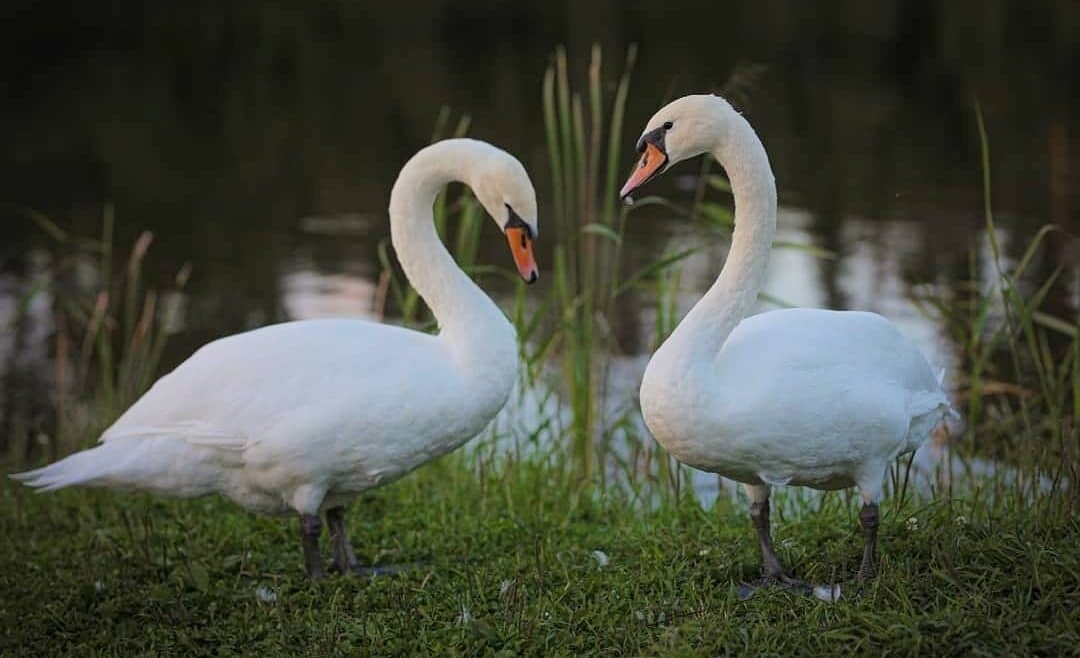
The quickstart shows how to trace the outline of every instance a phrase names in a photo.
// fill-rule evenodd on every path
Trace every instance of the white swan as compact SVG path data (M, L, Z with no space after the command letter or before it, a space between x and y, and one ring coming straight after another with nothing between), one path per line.
M336 566L341 571L361 571L344 529L343 505L366 489L386 483L459 446L482 430L506 402L519 368L516 331L499 308L458 268L436 234L431 211L437 193L450 181L465 182L506 235L519 273L529 283L539 278L531 247L537 231L535 191L520 161L485 142L453 138L422 149L404 165L393 188L389 208L392 241L405 274L438 319L438 336L356 319L311 320L278 324L213 341L158 381L102 435L100 445L14 478L45 491L76 485L108 487L182 497L220 493L254 513L299 514L305 566L311 578L326 575L319 553L320 512L325 512Z
M766 152L749 123L719 96L693 94L670 103L652 117L638 143L640 162L621 191L623 198L676 162L710 152L727 171L735 201L735 228L727 260L717 280L650 359L639 391L644 420L656 440L682 463L742 482L748 494L765 566L766 581L799 584L787 574L773 551L769 531L769 485L800 485L824 490L858 486L863 502L860 518L866 538L859 576L865 578L874 575L878 505L887 469L897 456L916 449L945 418L954 413L940 382L919 350L886 319L874 313L809 309L778 310L747 317L761 288L776 225L776 188Z

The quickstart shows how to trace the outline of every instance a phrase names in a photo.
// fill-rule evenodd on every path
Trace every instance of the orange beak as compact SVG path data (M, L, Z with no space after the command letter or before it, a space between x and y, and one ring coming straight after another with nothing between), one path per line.
M666 154L657 146L648 141L636 167L627 180L620 192L620 198L626 198L645 183L662 170L668 159Z
M528 226L524 225L506 227L505 232L512 255L519 274L527 283L531 284L538 280L539 274L533 251L533 239Z

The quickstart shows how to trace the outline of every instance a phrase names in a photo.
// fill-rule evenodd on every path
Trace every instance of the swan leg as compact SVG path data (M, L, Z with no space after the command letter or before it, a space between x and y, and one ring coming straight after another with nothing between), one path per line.
M786 576L786 572L773 547L770 528L770 509L767 485L764 498L759 500L752 500L750 507L750 513L756 532L763 560L765 578L778 578Z
M859 514L860 524L864 533L864 549L862 561L857 576L859 580L867 580L873 578L876 573L876 561L875 557L879 522L879 513L878 502L881 497L887 466L881 465L867 465L856 481L863 504Z
M771 538L770 523L770 506L769 502L770 488L767 484L760 485L743 485L750 499L750 514L757 536L763 560L765 579L780 579L787 576L786 571L774 550Z
M333 568L341 574L352 574L371 577L377 576L394 575L411 567L407 566L384 565L376 566L367 566L361 565L354 552L345 525L345 509L342 505L326 510L326 517L333 555Z
M313 580L318 580L325 577L326 573L319 550L319 539L322 529L322 524L318 515L300 514L300 533L304 556L305 570L308 576Z
M865 502L859 513L860 523L863 529L865 538L863 558L858 574L859 580L867 580L873 578L876 572L875 561L875 555L877 539L877 533L879 522L879 510L876 502Z
M348 536L345 525L345 510L343 506L330 508L326 512L326 519L329 531L334 567L340 573L349 573L358 571L360 566Z
M750 517L754 524L754 528L757 533L757 542L761 549L761 559L765 566L765 576L749 583L744 583L739 589L739 598L745 600L761 587L778 586L794 590L801 593L808 594L814 590L807 583L789 575L772 547L772 535L769 531L769 484L743 484L750 499Z
M744 599L749 597L755 589L775 585L781 586L805 593L809 593L813 590L808 584L789 575L774 550L771 538L770 525L769 485L743 485L751 500L750 513L756 532L763 560L764 577L752 583L743 585L740 589L740 597Z

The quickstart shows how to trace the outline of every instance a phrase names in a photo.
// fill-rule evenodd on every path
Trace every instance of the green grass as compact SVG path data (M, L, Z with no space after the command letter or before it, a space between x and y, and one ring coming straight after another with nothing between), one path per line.
M1080 525L1075 518L1031 513L1023 504L998 504L992 513L958 499L896 512L887 502L881 532L881 575L863 589L853 579L861 546L854 509L842 494L828 495L821 511L775 521L777 546L798 574L817 582L841 582L845 596L835 604L773 590L739 602L734 585L757 574L759 558L745 509L726 500L707 511L689 498L644 512L623 496L587 497L564 485L565 472L524 464L470 470L468 455L454 455L360 500L350 509L351 535L362 560L380 563L424 563L414 572L371 580L335 577L313 585L303 576L295 521L254 517L217 498L177 502L91 490L40 496L7 484L0 491L0 654L7 656L334 655L782 655L855 653L902 655L1077 655L1080 594ZM255 593L261 586L273 591L276 601L262 601ZM602 568L591 553L605 552L611 563Z

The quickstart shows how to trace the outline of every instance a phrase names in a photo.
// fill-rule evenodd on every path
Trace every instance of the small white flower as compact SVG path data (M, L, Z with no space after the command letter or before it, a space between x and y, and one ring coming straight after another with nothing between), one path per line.
M102 593L105 589L105 584L100 580L95 580L93 585L95 593Z
M594 550L591 554L596 561L599 567L601 568L605 567L609 564L610 560L609 556L603 551L599 550Z
M698 555L703 557L708 555L711 551L711 549L707 548L703 548L699 550Z
M954 524L958 526L965 526L969 523L965 516L959 514L954 520Z
M916 532L919 528L919 523L917 517L909 517L906 522L906 529L910 532Z
M268 587L260 585L262 586L257 587L255 591L256 596L261 602L270 603L277 601L277 593Z

